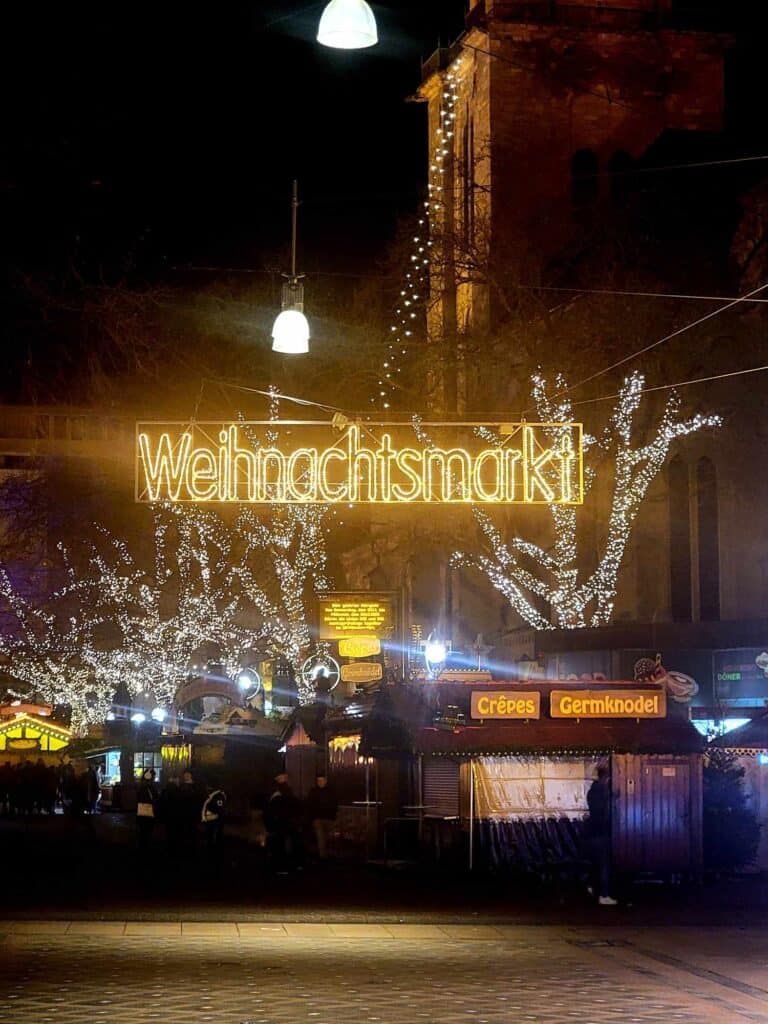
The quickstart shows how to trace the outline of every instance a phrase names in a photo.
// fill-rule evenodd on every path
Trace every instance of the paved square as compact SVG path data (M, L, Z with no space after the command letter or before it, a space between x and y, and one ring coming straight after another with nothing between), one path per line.
M0 922L0 986L0 1021L9 1024L89 1024L105 1020L113 1024L199 1024L369 1024L419 1024L665 1024L768 1024L768 991L763 988L766 942L755 934L756 957L748 986L723 968L723 947L751 948L748 934L724 934L715 971L702 956L704 938L682 930L612 931L610 939L589 930L547 927L503 927L462 925L248 924L125 922Z

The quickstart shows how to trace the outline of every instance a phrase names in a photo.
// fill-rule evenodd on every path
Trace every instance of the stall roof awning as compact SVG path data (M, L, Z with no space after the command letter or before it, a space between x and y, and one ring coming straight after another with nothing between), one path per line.
M711 746L733 750L768 750L768 714L765 714L736 729L729 732L711 741Z
M420 729L416 736L416 751L426 755L488 755L521 754L542 755L546 754L573 755L601 752L664 754L685 754L702 752L705 741L689 722L670 720L623 720L549 720L457 727L453 730L439 727L427 727Z
M115 751L119 751L120 747L116 745L107 745L109 746L104 746L92 748L84 752L85 759L104 756L106 754Z

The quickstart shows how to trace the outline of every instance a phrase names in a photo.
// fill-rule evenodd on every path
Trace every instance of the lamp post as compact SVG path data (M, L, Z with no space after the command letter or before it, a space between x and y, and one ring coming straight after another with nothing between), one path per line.
M320 22L317 36L318 42L328 47L340 49L364 49L377 44L378 38L376 21L372 10L366 0L331 0L325 8Z
M306 354L309 350L310 327L303 311L303 275L297 275L296 267L298 197L298 183L294 180L292 198L292 232L291 255L291 274L287 275L282 290L282 311L275 320L272 331L272 350L284 354Z
M427 639L424 648L424 656L428 679L436 679L447 660L448 646L439 636L432 632Z

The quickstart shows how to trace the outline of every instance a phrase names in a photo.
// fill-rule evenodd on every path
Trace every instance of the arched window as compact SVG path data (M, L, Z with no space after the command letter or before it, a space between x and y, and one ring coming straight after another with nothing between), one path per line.
M709 458L701 458L697 466L698 545L699 595L699 618L703 621L718 621L720 616L719 514L716 469Z
M678 622L691 621L692 616L690 492L688 466L680 457L675 457L670 463L668 471L669 495L669 529L670 600L672 620Z
M633 178L631 172L635 163L630 154L624 151L616 151L609 162L608 169L611 176L610 180L611 198L615 205L620 206L626 205L632 189Z
M572 202L575 207L583 207L595 202L599 194L599 162L595 152L588 149L581 149L574 154L571 161L571 194Z

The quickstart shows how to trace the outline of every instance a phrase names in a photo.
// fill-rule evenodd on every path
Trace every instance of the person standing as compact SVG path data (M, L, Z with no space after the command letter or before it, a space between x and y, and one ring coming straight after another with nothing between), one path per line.
M267 850L272 865L279 874L286 874L291 867L297 866L301 856L301 843L299 831L299 806L288 781L288 774L280 773L275 778L276 788L268 800L264 814L264 822L268 835Z
M43 808L48 815L53 815L55 812L56 799L58 787L58 781L56 769L52 766L47 766L45 770L45 774L43 782L44 787L43 804Z
M101 794L99 780L96 768L93 764L89 763L85 773L86 801L87 812L92 815L96 813L97 804Z
M145 849L149 845L154 828L159 800L159 794L155 779L155 769L149 768L144 771L137 790L137 806L136 819L138 844L141 849Z
M201 788L195 780L191 770L187 768L183 773L176 797L176 811L179 845L181 854L188 857L195 853L203 800Z
M585 850L592 864L594 879L593 888L589 891L597 891L599 906L615 906L618 902L610 896L611 882L611 791L608 767L602 764L597 767L596 777L587 794L589 813L586 823L585 840Z
M224 814L227 798L226 793L221 789L211 785L208 789L208 793L202 808L202 820L206 841L206 847L211 854L217 850L220 844L223 828Z
M46 803L46 792L47 770L44 760L38 757L31 772L33 783L32 802L35 810L40 814L44 811Z
M69 755L65 754L62 758L59 769L59 777L58 781L59 797L63 810L69 812L76 786L75 771Z
M14 774L13 767L10 761L6 761L0 770L0 813L4 813L10 815L13 803L12 795L14 786Z
M324 775L318 775L314 786L308 795L306 803L307 817L311 827L319 860L323 861L327 859L328 840L335 822L338 810L338 801L334 788L328 785L328 778Z

